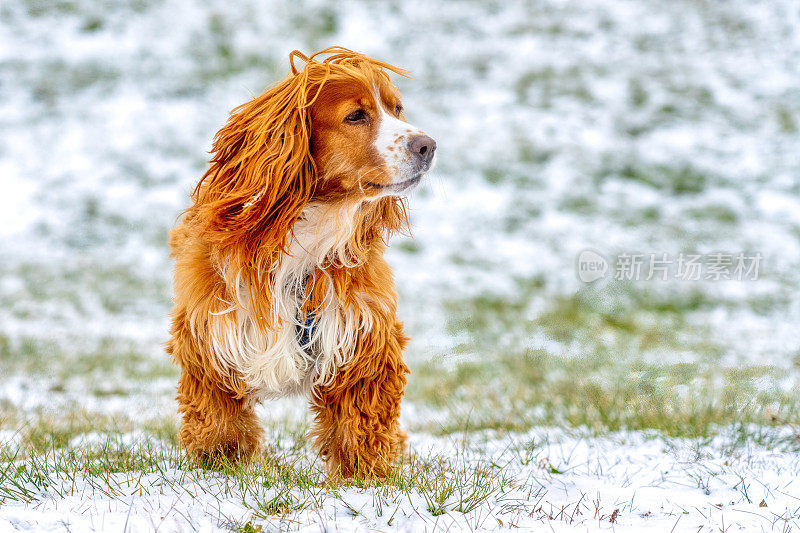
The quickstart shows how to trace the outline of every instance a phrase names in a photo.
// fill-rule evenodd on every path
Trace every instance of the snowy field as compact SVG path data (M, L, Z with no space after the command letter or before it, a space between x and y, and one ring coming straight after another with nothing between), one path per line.
M0 530L435 531L522 529L565 531L797 531L800 526L800 139L800 6L793 0L727 2L720 0L379 2L323 2L144 0L6 0L0 3L0 422ZM402 417L415 455L383 486L328 486L304 434L309 426L302 398L262 406L268 448L259 464L213 472L192 468L175 447L175 371L164 352L171 292L166 236L205 167L213 136L233 108L285 75L290 50L314 51L337 43L412 70L413 80L399 80L408 119L436 139L440 156L436 171L411 199L412 237L395 237L390 253L400 293L401 315L413 340L406 357L412 369ZM667 279L615 280L614 257L668 257ZM757 279L709 280L714 255L760 257ZM576 276L579 253L591 249L611 261L606 278L587 285ZM677 271L680 254L702 256L701 280L682 279Z

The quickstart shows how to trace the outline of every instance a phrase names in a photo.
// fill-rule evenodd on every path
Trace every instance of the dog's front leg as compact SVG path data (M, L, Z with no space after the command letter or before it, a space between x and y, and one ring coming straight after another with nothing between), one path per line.
M316 445L325 461L329 477L333 479L353 477L362 479L373 477L385 478L391 471L392 464L404 450L406 435L400 430L398 421L408 368L402 360L402 351L407 341L400 324L393 317L382 327L374 327L371 331L361 332L353 358L344 368L340 369L329 384L317 386L312 397L312 410L315 416L315 425L312 431Z

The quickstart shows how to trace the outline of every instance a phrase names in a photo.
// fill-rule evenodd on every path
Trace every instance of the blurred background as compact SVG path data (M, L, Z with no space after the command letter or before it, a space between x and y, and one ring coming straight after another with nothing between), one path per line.
M134 427L164 419L173 430L175 371L164 351L171 300L171 266L165 239L206 166L212 139L231 109L286 75L288 53L341 45L410 69L414 79L398 79L408 119L438 140L438 167L411 200L412 237L395 237L390 254L401 297L401 312L413 341L406 355L412 369L404 418L412 430L521 429L536 424L660 430L673 435L706 435L722 423L794 424L798 419L798 378L800 374L800 8L791 0L738 2L629 0L388 1L322 1L58 0L5 0L0 7L0 380L0 419L7 428L35 416L109 417ZM576 258L586 248L611 258L621 254L762 254L757 281L601 280L587 285L576 277ZM303 411L302 401L292 400L285 409Z

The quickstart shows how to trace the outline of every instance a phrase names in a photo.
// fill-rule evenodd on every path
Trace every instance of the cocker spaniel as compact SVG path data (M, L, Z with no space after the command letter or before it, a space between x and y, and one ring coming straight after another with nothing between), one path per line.
M203 461L248 459L259 450L263 432L253 408L261 400L294 394L307 395L314 418L312 436L331 477L385 477L405 447L406 436L399 427L398 418L408 370L401 355L408 341L398 317L392 271L383 257L388 236L407 224L405 197L433 166L436 142L404 120L400 95L388 72L406 76L404 70L337 46L307 56L297 51L290 53L290 74L261 95L234 109L226 125L216 134L210 165L191 195L191 204L170 234L171 255L175 259L174 306L168 351L181 369L177 398L183 419L179 440L190 456Z

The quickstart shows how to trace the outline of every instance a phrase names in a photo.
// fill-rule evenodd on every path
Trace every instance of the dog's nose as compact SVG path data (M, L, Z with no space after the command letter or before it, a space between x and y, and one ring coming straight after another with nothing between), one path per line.
M436 142L430 137L426 135L414 135L409 142L409 149L413 155L426 165L430 164L433 158L436 148Z

